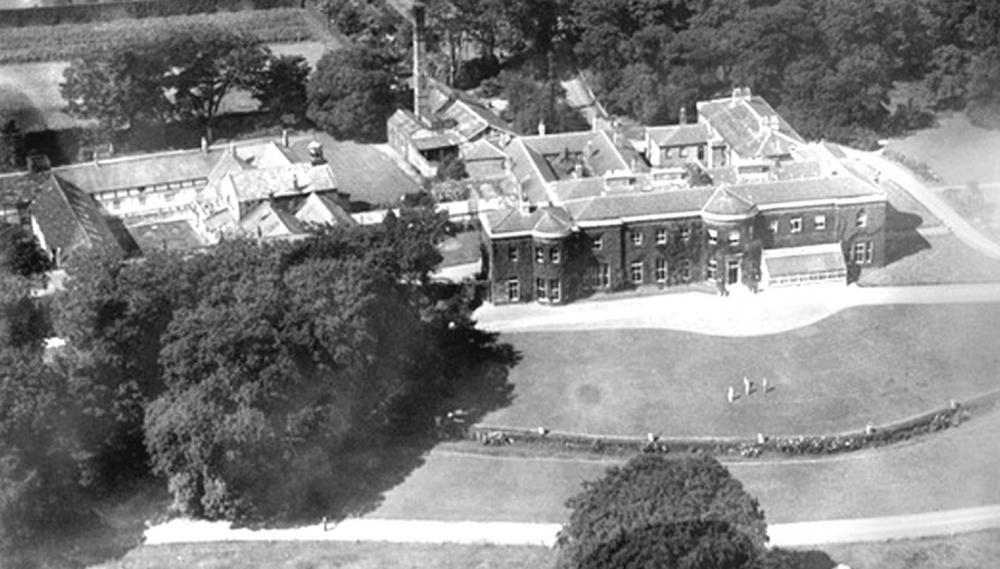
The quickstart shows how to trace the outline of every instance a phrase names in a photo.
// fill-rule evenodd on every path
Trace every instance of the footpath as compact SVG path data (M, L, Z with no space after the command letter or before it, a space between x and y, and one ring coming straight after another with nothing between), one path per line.
M696 292L658 295L601 301L589 301L554 307L532 304L495 306L486 304L474 314L480 328L495 332L511 332L632 328L662 328L719 336L757 336L783 332L809 326L849 307L888 304L924 304L1000 302L1000 283L981 284L887 287L866 287L834 285L820 285L722 297Z
M145 545L161 545L174 543L308 541L359 542L365 541L403 543L521 545L553 547L561 528L560 524L497 522L458 522L374 519L348 519L325 529L322 524L289 529L257 530L233 528L226 522L213 522L178 519L147 529L145 536ZM779 547L819 546L827 544L865 542L953 535L960 533L1000 528L1000 505L921 514L861 519L836 520L769 525L770 546Z

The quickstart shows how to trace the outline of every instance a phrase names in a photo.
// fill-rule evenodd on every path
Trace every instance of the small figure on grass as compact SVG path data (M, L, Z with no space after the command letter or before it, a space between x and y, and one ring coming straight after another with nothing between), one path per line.
M729 386L727 395L728 401L729 403L733 403L735 399L735 390L733 386Z
M753 382L750 380L745 376L743 378L743 382L745 394L748 397L751 393Z
M762 377L762 391L765 395L766 394L768 393L769 389L768 381L766 377Z

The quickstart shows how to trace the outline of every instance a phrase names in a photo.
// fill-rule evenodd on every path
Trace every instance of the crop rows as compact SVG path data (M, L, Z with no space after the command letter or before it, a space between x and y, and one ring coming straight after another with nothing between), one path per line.
M293 42L313 39L304 11L299 9L275 9L268 10L214 13L157 18L127 19L101 23L71 24L0 29L0 64L69 60L95 49L126 41L135 36L149 37L156 33L181 28L195 24L210 23L232 31L244 31L254 34L266 43Z

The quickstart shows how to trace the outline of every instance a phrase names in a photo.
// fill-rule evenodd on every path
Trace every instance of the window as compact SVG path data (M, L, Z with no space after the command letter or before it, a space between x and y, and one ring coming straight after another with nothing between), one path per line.
M666 229L657 229L656 234L656 243L660 245L666 244L668 239L668 234Z
M816 215L814 218L814 226L815 230L826 230L826 215Z
M516 246L510 246L508 250L508 261L512 263L517 263L519 258L518 255L518 250Z
M605 288L610 287L610 265L606 263L601 263L592 267L589 273L590 286L594 288Z
M550 251L550 261L554 264L559 264L561 260L561 253L559 247L553 247Z
M637 261L630 264L630 272L631 282L634 284L642 284L643 280L643 262Z
M690 239L691 235L691 231L690 227L686 227L682 228L680 233L681 237L681 239L686 241Z
M856 227L860 228L862 227L866 227L868 218L867 219L867 214L865 210L862 210L858 212L856 220Z
M715 279L717 275L717 262L715 259L711 259L708 261L707 272L707 279Z
M716 229L709 228L707 231L708 235L708 243L711 245L717 244L718 238L718 233Z
M873 254L873 243L869 241L865 242L856 242L853 251L853 259L856 264L867 264L872 262Z
M547 299L546 279L542 278L536 278L536 300L542 301Z
M632 231L630 234L631 243L635 246L641 246L643 243L643 235L641 231Z
M802 217L792 218L790 221L790 233L798 233L802 231Z
M772 234L777 234L779 230L779 221L777 220L771 220L769 223L769 229Z
M660 258L655 260L655 278L657 283L666 283L668 273L667 268L667 264L665 259Z
M550 300L553 302L560 302L561 298L561 282L557 279L551 279L549 282L549 290Z
M138 197L138 201L139 205L146 205L147 200L147 196L144 194L140 194Z
M737 229L729 232L728 239L729 245L734 246L739 245L740 241L740 233Z
M690 260L685 259L680 262L679 275L683 282L687 282L691 280L691 268L692 264Z
M507 297L509 302L515 302L520 300L520 286L519 281L517 277L511 277L507 282Z
M683 158L687 156L688 151L687 147L679 147L678 152L679 157Z
M535 259L537 263L544 263L545 259L545 255L543 247L535 247Z
M603 249L603 236L593 237L592 244L592 250L599 251Z

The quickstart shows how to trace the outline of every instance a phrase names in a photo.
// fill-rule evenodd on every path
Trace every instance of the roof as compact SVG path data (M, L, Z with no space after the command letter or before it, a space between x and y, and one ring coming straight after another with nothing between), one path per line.
M757 207L753 202L746 198L729 191L725 186L720 186L715 191L703 207L702 211L707 214L728 217L749 217L757 214Z
M570 215L564 208L553 206L544 206L526 212L520 208L515 208L499 211L490 211L485 214L487 229L490 235L496 236L526 234L544 238L549 237L555 238L567 235L573 229L573 223Z
M229 173L226 181L232 185L240 202L255 201L268 198L295 195L303 195L310 192L331 191L338 187L332 171L327 164L315 166L310 164L297 163L286 166L247 170Z
M215 185L232 172L244 171L252 168L249 163L241 158L237 157L235 153L225 152L217 161L208 174L208 185Z
M655 127L647 127L646 131L651 141L661 147L678 146L687 146L707 143L709 136L708 128L702 124L689 124L687 125L675 125Z
M745 158L779 156L789 154L793 146L806 143L799 134L761 97L740 95L732 97L699 102L697 106L700 122L707 123L736 153Z
M271 201L264 201L251 209L240 221L239 225L241 230L248 235L265 238L307 233L302 223L291 214L277 207Z
M481 160L505 160L507 157L500 148L493 143L485 139L481 139L464 147L463 158L466 162Z
M206 179L220 156L218 151L206 153L196 150L171 153L131 156L62 167L52 170L58 177L89 193L95 193L110 190L139 187L187 180Z
M172 221L150 223L126 227L128 231L136 242L143 253L147 254L155 250L186 251L206 246L188 220L177 220Z
M295 216L300 222L307 223L354 226L356 222L344 209L333 200L315 193L310 193L306 199L296 211Z
M44 185L31 205L30 209L48 248L60 248L65 258L70 258L75 251L90 248L123 250L122 246L104 218L96 202L89 195L70 184L63 183L54 176L49 176L49 180Z
M599 176L611 171L629 169L629 164L607 134L603 131L581 131L575 132L529 136L519 138L527 147L548 161L555 159L568 153L579 154L582 158L590 175Z
M810 178L757 183L738 184L727 187L728 191L744 200L760 206L776 206L811 201L833 201L846 199L869 198L873 200L885 200L886 196L879 188L863 182L854 176L843 175L838 176Z
M685 189L615 194L572 201L564 205L578 223L593 221L614 221L635 217L664 215L662 216L685 214L698 215L701 208L712 193L712 188L698 188L694 189Z
M485 131L491 128L498 131L513 134L511 128L498 116L490 110L477 102L472 102L460 98L439 113L440 117L450 119L456 122L455 130L466 140L473 140Z
M846 263L840 243L831 243L811 246L792 248L769 249L762 252L762 259L769 278L816 273L846 272Z
M419 150L428 150L456 146L465 141L458 132L447 130L433 130L414 115L410 110L399 109L388 119L388 125L395 128Z

